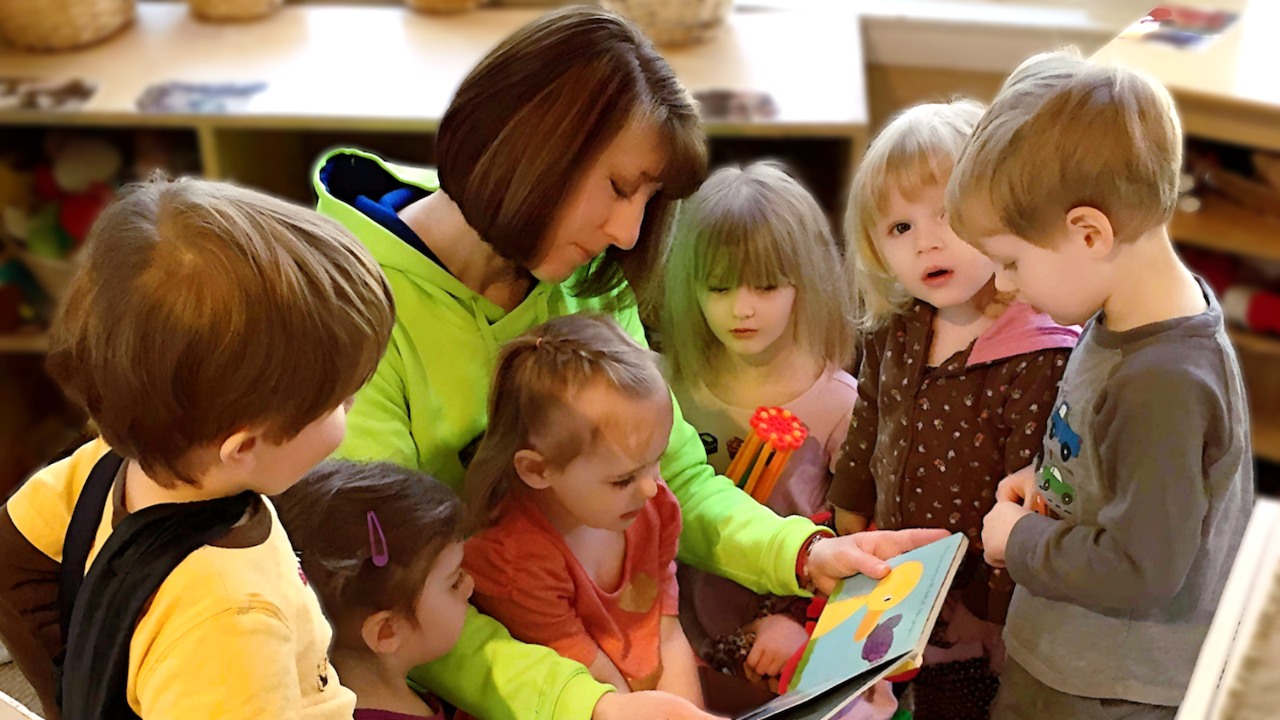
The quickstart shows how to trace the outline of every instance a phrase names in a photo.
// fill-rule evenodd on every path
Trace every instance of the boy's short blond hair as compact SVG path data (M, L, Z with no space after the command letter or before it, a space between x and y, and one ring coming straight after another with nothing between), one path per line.
M190 451L222 441L246 427L263 427L270 442L285 442L351 396L373 373L386 347L394 320L392 293L376 261L353 235L335 222L312 211L231 184L158 178L129 187L98 219L83 251L83 264L74 279L52 330L48 368L69 397L86 411L106 442L164 486L197 481Z
M972 100L958 98L949 102L917 105L901 112L872 141L860 164L852 184L846 220L846 267L856 293L855 325L863 331L873 331L910 306L912 299L881 256L876 244L877 230L894 192L907 196L929 186L946 186L954 165L985 107Z
M1130 241L1170 221L1176 205L1182 160L1182 132L1169 92L1157 82L1130 69L1089 63L1073 50L1044 53L1028 59L1012 73L979 123L957 163L947 193L947 207L953 227L962 238L973 241L1008 232L1034 244L1046 247L1057 235L1066 213L1074 207L1092 207L1106 214L1118 242Z

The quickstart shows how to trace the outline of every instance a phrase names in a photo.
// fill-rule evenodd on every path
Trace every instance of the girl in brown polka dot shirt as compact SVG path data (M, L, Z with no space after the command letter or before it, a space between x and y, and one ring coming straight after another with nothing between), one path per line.
M1028 306L996 295L993 262L954 235L945 215L943 197L953 162L984 109L976 102L921 105L901 113L871 144L855 179L850 202L848 258L857 284L860 328L866 332L855 408L829 494L841 533L857 532L873 521L880 528L939 527L967 534L970 553L958 574L912 690L917 720L986 718L1004 653L999 634L1014 584L1005 573L983 563L980 536L983 518L993 505L996 485L1006 476L1033 463L1077 329L1061 327Z

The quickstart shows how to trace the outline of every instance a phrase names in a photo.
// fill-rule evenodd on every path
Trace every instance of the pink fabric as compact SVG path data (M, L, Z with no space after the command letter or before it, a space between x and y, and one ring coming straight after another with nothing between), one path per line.
M857 381L848 373L832 365L801 396L782 406L806 424L810 434L801 448L792 455L766 503L779 516L799 515L808 517L828 509L826 498L831 479L831 467L847 434L853 407L857 398ZM680 581L686 605L681 615L682 625L695 650L701 653L703 641L734 633L758 617L762 597L735 582L708 572L686 566L681 568ZM756 409L728 405L712 394L703 383L675 390L684 418L698 430L708 451L708 462L722 475L751 431L749 421Z
M980 365L1023 354L1051 349L1074 348L1082 329L1077 326L1066 327L1057 324L1046 314L1040 313L1025 303L1015 302L976 340L967 362L968 367Z
M476 581L473 604L502 623L520 641L548 646L564 656L590 666L600 648L635 689L655 687L661 670L659 650L661 617L679 614L675 559L681 527L680 505L665 483L659 483L658 492L626 531L626 548L620 586L609 593L597 586L558 532L524 493L513 494L501 507L499 523L466 542L464 566Z
M945 600L939 618L939 623L945 623L946 627L942 634L944 640L950 647L944 648L931 645L926 647L923 658L925 666L969 660L981 657L989 658L992 672L998 676L1004 667L1006 652L1002 637L1003 625L980 620L962 604L949 595Z
M891 683L886 680L881 680L876 683L855 701L832 716L832 720L888 720L896 714L899 706L897 699L892 689Z

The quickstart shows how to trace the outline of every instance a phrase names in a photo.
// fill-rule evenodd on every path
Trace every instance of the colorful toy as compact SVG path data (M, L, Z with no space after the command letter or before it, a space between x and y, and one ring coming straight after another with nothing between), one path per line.
M735 456L725 475L738 484L750 466L751 472L744 490L762 504L766 502L793 452L801 447L808 436L808 428L789 411L782 408L761 406L750 419L752 431Z
M50 131L43 142L46 161L32 166L31 159L0 161L0 210L3 216L3 239L10 250L26 265L43 290L56 301L65 289L74 271L73 256L87 237L90 228L104 207L114 199L112 184L117 182L123 167L123 154L113 145L98 137ZM31 170L18 171L18 165Z

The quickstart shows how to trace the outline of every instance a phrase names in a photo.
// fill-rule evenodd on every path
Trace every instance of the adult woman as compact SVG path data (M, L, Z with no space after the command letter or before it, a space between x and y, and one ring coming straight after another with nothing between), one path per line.
M644 340L637 307L650 297L675 201L692 193L706 174L706 145L695 109L666 64L634 26L614 14L594 8L571 8L546 15L504 41L463 81L436 135L439 171L401 167L358 151L336 151L321 162L316 179L320 210L352 228L381 262L395 293L398 317L390 348L372 382L358 395L341 455L353 458L390 460L426 471L459 490L473 443L484 432L488 385L498 344L554 316L585 310L611 312L635 337ZM677 417L661 472L684 509L681 558L760 591L794 595L809 578L822 590L852 572L884 573L883 558L933 539L937 534L898 535L870 534L811 545L817 529L804 518L780 519L712 472L693 428ZM580 665L514 640L495 621L472 612L455 651L409 676L485 720L512 718L682 718L706 716L676 699L649 693L610 694Z

